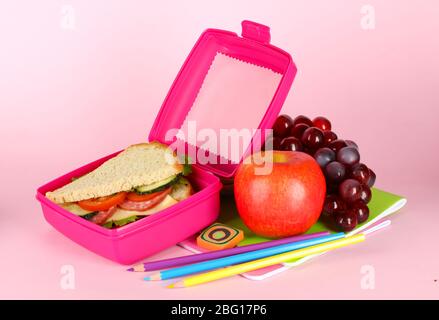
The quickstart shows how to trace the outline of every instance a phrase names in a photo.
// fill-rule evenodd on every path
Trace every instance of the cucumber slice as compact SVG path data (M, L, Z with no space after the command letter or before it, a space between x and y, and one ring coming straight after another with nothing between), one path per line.
M165 189L171 185L177 182L179 178L179 175L173 175L163 180L151 184L138 187L136 187L134 191L139 194L148 194L164 190Z
M70 212L78 216L85 216L94 212L91 211L82 209L78 204L74 203L66 203L64 204L60 204L61 207Z

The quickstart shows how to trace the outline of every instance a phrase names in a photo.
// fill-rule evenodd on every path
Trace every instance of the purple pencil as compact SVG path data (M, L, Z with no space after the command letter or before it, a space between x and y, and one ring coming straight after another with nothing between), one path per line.
M185 256L143 263L136 265L131 268L127 269L127 271L140 272L151 271L169 268L184 265L210 260L243 253L267 248L284 244L325 236L330 234L330 232L327 231L321 232L290 237L266 242L228 249Z

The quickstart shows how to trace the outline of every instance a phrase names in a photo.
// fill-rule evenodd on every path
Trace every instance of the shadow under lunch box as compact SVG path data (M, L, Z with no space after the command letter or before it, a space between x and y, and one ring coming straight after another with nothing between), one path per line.
M104 257L122 264L131 264L178 243L195 234L216 221L220 208L220 192L222 187L221 178L225 181L233 181L233 177L239 163L250 151L250 146L234 161L218 152L218 157L228 161L205 163L199 163L196 159L192 166L193 173L188 177L196 191L188 198L159 212L123 226L113 229L104 228L70 212L45 197L46 192L55 190L72 181L72 178L84 175L100 166L105 161L117 155L120 151L95 161L58 178L38 188L36 197L41 204L45 219L58 231L84 247ZM266 104L253 107L261 110L240 110L242 102L247 109L253 106L245 106L245 98L237 100L236 105L223 107L240 111L222 116L216 115L213 123L219 128L229 128L237 122L231 123L232 117L241 116L247 112L260 117L253 119L254 127L260 129L270 129L278 115L296 74L296 68L290 55L286 52L270 44L270 31L268 27L251 21L242 21L242 36L229 31L209 29L202 33L180 70L166 97L149 134L149 141L157 141L173 147L183 145L192 159L193 152L197 152L200 147L197 143L191 143L179 138L177 134L168 137L170 130L182 127L188 117L217 54L228 57L235 63L243 63L243 69L250 65L275 73L278 79ZM195 120L203 120L197 118L203 111L193 113ZM230 88L225 82L224 91ZM205 117L209 118L209 110Z

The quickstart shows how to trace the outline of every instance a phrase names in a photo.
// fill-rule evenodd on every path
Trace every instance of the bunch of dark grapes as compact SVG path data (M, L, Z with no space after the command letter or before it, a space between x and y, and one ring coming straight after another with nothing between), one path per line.
M327 193L321 217L338 229L346 232L354 229L360 223L367 221L369 214L368 204L372 198L371 189L375 182L376 174L364 164L360 162L360 155L358 145L353 141L340 139L331 129L331 122L324 117L318 117L312 120L305 116L301 115L293 119L287 115L280 115L273 126L273 136L269 138L271 141L265 143L266 147L271 146L275 150L301 151L309 154L314 157L325 175L327 187Z

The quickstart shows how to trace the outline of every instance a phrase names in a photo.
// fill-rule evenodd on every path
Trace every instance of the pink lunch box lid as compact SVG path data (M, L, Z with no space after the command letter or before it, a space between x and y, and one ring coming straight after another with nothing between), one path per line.
M176 141L176 135L169 137L169 130L181 128L195 100L212 61L217 53L223 53L234 58L273 70L281 75L280 81L269 105L263 112L264 116L260 121L258 129L271 129L282 107L294 79L297 69L289 53L270 44L270 28L264 25L245 20L242 24L242 30L241 37L233 32L215 29L208 29L202 33L180 70L167 95L156 118L149 135L149 141L156 140L169 145ZM234 162L222 163L211 163L201 164L197 162L203 168L223 178L229 178L233 177L239 163ZM253 150L259 149L262 143L253 136L252 141L242 149L246 150L240 158L240 162ZM227 117L223 117L219 126L228 128ZM185 142L186 148L190 149L194 147L198 150L199 145L193 146ZM239 103L237 98L237 108L239 108ZM219 153L218 157L223 156Z

